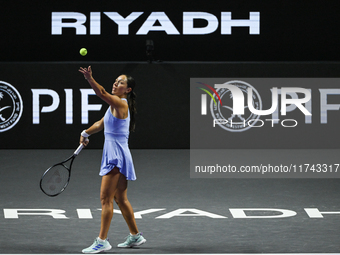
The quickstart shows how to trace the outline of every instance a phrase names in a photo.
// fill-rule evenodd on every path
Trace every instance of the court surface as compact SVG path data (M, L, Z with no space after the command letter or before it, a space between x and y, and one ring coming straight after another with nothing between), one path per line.
M179 254L198 253L205 254L228 253L340 253L340 179L191 179L189 171L189 150L132 150L137 176L137 181L129 183L128 195L135 212L138 227L148 242L139 248L127 249L114 248L129 234L122 216L117 211L114 215L109 234L110 244L115 247L106 253L133 254ZM100 210L99 189L101 180L98 174L101 156L101 150L84 149L74 161L70 185L62 194L53 198L45 196L39 189L39 181L44 170L54 163L68 157L74 150L0 150L1 167L0 190L0 227L0 248L2 254L78 254L84 248L90 245L98 234L100 223Z

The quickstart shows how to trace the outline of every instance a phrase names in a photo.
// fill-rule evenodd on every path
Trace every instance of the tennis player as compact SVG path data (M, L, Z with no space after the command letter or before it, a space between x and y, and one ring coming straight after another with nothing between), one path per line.
M136 180L134 165L128 145L129 132L134 130L135 122L134 115L136 111L135 102L135 94L133 90L135 86L135 81L131 76L125 75L120 75L113 84L112 90L112 94L107 91L93 79L91 65L87 68L80 68L79 70L84 76L95 92L102 100L106 102L109 106L103 118L81 133L80 142L86 146L89 142L84 139L104 129L105 139L102 157L101 168L99 174L102 178L100 194L100 198L102 206L101 219L101 226L99 236L95 239L93 244L87 248L82 250L83 253L96 253L108 250L112 248L107 237L113 214L113 199L117 203L128 226L130 233L124 243L118 244L118 247L123 248L141 245L147 241L138 230L135 219L132 207L127 197L127 192L128 180Z

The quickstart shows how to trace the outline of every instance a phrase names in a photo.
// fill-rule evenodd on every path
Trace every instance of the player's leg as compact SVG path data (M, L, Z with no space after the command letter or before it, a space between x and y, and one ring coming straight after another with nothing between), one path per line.
M130 233L125 242L117 245L119 246L117 247L124 248L138 246L146 242L146 240L142 235L142 233L139 233L138 230L134 215L134 212L132 207L127 197L127 185L128 181L127 181L125 176L121 174L120 173L121 177L119 179L116 192L115 191L115 196L114 198L121 211L122 214L128 226Z
M95 239L93 244L81 252L85 253L96 253L108 250L112 248L112 247L108 241L107 236L110 226L113 214L113 202L114 196L116 191L119 178L119 170L115 167L111 172L106 175L102 177L101 189L100 194L100 199L102 204L101 225L99 237Z
M132 207L127 197L127 185L128 181L126 179L124 175L120 174L121 175L118 183L116 192L114 198L114 199L116 203L119 207L122 214L127 224L130 231L130 233L134 235L138 233L138 230L134 215L134 212Z
M102 180L100 194L100 198L102 207L101 218L101 226L99 236L102 240L106 240L107 236L110 226L113 214L113 202L115 194L117 191L118 183L120 178L120 174L119 169L115 167L115 168L106 175L102 177Z

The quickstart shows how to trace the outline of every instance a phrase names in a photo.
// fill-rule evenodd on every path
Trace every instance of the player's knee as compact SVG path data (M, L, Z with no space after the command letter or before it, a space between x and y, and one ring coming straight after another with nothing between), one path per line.
M109 204L109 203L113 203L113 200L109 195L105 193L101 193L100 196L100 200L102 205Z
M116 196L115 195L114 199L117 205L120 204L124 204L128 202L128 199L124 196L118 196L120 195Z

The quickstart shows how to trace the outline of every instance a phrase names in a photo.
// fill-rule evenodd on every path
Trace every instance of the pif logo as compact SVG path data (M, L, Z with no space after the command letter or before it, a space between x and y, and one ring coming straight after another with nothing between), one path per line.
M206 89L198 88L207 92L201 95L201 115L207 115L207 94L211 97L210 109L213 119L213 126L219 126L226 130L233 132L241 132L247 130L252 127L261 127L264 125L264 121L260 119L260 116L273 114L278 108L278 97L281 93L281 115L286 115L287 110L287 106L291 107L293 105L301 111L306 116L311 116L311 113L303 105L311 100L311 94L310 90L302 88L294 87L289 88L285 87L279 89L276 87L271 88L272 98L272 104L270 109L262 110L262 101L258 92L253 86L246 82L238 80L234 80L221 84L215 84L214 88L204 83L198 82L211 90L213 94ZM297 125L297 121L293 119L286 119L281 122L282 127L294 127ZM304 98L287 98L287 95L296 94L304 94ZM273 127L280 119L275 119L265 119L265 121L270 121Z
M6 82L2 81L0 81L0 132L4 132L10 129L17 124L21 117L23 109L23 104L22 99L18 91L10 84Z

